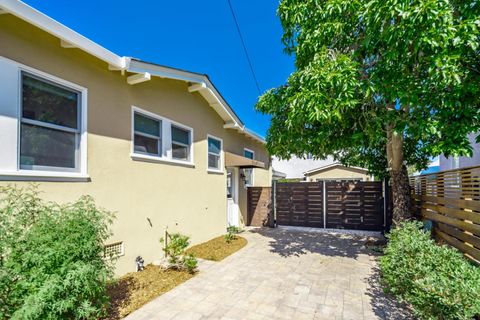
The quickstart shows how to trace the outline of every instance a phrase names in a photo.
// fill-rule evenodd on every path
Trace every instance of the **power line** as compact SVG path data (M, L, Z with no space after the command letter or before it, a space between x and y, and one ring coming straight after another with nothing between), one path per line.
M234 11L233 7L231 3L231 0L227 0L232 15L235 23L238 34L240 38L243 49L247 59L256 87L258 91L259 95L261 95L261 92L258 80L257 79L252 63L243 37Z

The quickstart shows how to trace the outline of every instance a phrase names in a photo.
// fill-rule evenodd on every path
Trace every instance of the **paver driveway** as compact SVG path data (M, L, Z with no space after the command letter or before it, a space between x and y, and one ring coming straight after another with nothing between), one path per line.
M306 231L303 229L279 228L277 229L254 229L242 234L250 242L245 248L220 262L203 264L200 273L192 279L154 300L129 316L127 320L154 319L294 319L409 319L406 310L384 295L378 284L378 277L376 269L376 258L371 250L365 248L366 237L344 234Z

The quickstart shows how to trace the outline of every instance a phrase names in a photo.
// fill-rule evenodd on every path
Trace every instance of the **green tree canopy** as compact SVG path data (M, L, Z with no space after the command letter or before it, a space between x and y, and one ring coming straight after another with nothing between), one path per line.
M419 169L426 167L430 157L442 154L469 155L473 152L466 134L480 130L480 51L480 1L473 0L282 0L278 11L284 30L283 41L286 52L295 56L296 71L291 74L286 84L269 91L259 98L256 109L273 116L267 136L267 146L271 153L282 158L309 153L319 158L332 155L343 164L365 166L373 173L382 176L388 173L392 179L395 221L408 217L410 196L406 166L414 166Z
M331 155L345 164L364 166L377 175L385 175L392 166L387 157L387 146L395 134L401 139L401 163L421 169L427 166L429 158L441 154L469 155L472 151L466 135L480 129L479 99L480 95L480 63L479 56L480 2L475 0L465 1L439 0L282 0L278 11L284 30L283 40L286 52L295 56L296 71L292 73L285 85L270 90L258 99L257 109L272 116L271 125L267 135L267 145L271 153L282 158L310 153L319 158Z

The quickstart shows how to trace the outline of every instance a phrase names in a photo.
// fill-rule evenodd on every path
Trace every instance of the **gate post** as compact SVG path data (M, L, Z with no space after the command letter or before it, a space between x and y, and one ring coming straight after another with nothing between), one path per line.
M326 194L326 181L324 180L322 181L323 187L323 219L324 229L326 229L327 212L326 199L327 199Z
M277 188L277 182L278 181L274 180L272 182L272 192L273 210L273 223L272 227L275 228L277 227L277 200L276 202L277 194L276 192Z

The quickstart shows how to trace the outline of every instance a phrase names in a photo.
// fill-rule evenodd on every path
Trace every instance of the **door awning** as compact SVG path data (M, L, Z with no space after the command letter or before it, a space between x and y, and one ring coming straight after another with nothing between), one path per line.
M228 152L225 152L225 166L228 167L252 168L265 168L265 164L262 162L244 157L243 156Z

